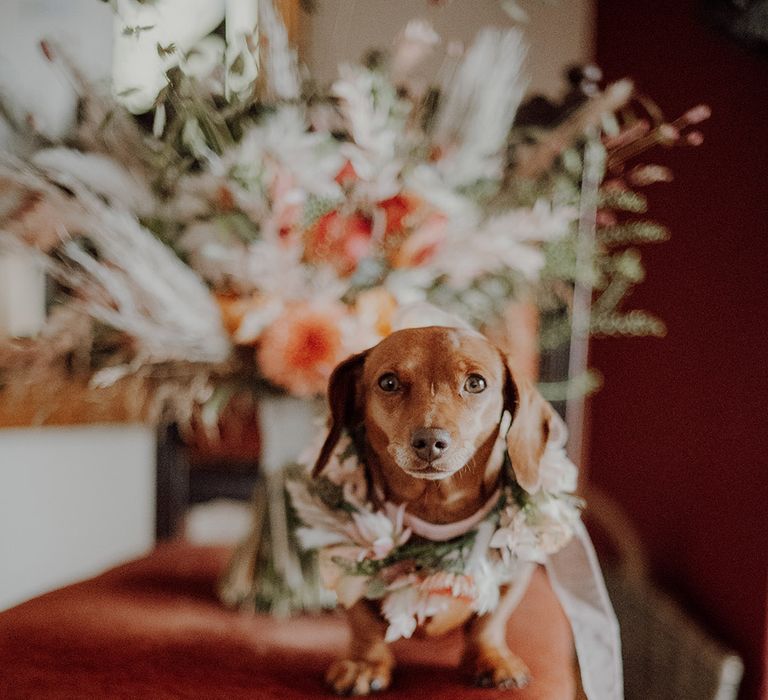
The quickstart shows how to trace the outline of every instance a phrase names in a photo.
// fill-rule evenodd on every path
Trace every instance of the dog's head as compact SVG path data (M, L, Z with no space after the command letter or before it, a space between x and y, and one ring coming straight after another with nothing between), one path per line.
M332 425L313 472L317 476L326 464L345 427L353 432L362 425L369 447L378 458L415 479L442 480L471 465L483 468L475 463L480 454L487 456L498 435L503 411L508 410L514 418L505 438L518 483L528 491L535 491L539 484L539 462L544 451L551 422L556 419L553 409L524 378L518 377L498 349L479 333L462 329L432 326L397 331L366 352L350 357L335 369L328 383Z

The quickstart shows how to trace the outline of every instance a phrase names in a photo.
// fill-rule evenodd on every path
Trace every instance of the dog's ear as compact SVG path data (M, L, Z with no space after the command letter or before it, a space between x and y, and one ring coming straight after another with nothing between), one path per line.
M531 494L539 490L541 461L551 434L558 431L562 421L552 407L536 389L532 381L523 373L517 372L506 362L507 372L504 396L506 409L514 417L506 437L507 449L515 476L521 487Z
M325 467L345 428L353 428L356 414L357 416L357 387L367 352L363 352L352 356L345 360L336 367L330 376L328 388L328 397L330 412L330 424L329 431L312 471L312 477L318 477Z

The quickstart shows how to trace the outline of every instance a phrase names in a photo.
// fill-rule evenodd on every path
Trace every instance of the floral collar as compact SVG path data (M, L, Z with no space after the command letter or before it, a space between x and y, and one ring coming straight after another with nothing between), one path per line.
M396 504L379 499L381 507L376 506L369 497L367 479L352 438L345 436L339 443L321 478L290 481L288 487L299 523L296 533L303 548L318 551L321 580L347 608L362 598L382 599L382 611L388 622L387 641L410 636L418 624L448 609L452 598L463 599L477 614L492 611L499 601L499 587L516 579L524 569L522 562L543 562L569 542L580 519L581 500L574 496L577 469L564 453L564 436L555 431L547 444L541 463L542 488L534 494L527 493L516 483L503 438L511 420L507 415L491 459L501 459L500 487L472 517L446 525L431 524L407 512L407 504Z

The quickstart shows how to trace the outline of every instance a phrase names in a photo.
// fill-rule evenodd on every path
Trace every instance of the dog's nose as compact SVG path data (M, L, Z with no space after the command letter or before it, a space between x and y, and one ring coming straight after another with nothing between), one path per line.
M451 441L449 431L439 428L420 428L414 432L412 436L411 445L418 457L425 461L430 462L440 457L449 446Z

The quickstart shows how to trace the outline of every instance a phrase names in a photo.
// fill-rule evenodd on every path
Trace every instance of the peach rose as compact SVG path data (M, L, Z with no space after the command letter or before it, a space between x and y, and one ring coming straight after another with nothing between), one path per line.
M342 325L346 313L344 305L333 303L325 305L309 302L289 305L282 314L266 328L261 335L257 352L257 361L264 378L298 396L310 396L325 391L329 377L333 369L347 355L343 340Z
M348 215L333 211L322 216L307 232L305 256L308 262L315 263L321 262L333 265L341 277L352 275L361 259L370 253L372 245L372 221L358 212Z

